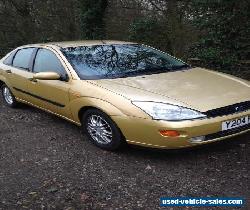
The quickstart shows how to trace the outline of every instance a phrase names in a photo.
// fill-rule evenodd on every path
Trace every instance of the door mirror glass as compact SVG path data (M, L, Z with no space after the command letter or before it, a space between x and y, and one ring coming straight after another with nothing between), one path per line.
M60 79L60 75L58 73L52 72L42 72L34 74L33 79L42 80L58 80Z

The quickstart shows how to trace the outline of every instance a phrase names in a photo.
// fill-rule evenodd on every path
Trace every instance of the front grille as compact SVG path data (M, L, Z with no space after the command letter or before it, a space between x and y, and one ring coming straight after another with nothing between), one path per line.
M219 138L224 137L231 135L236 134L243 131L250 129L250 124L247 124L247 125L232 129L224 131L216 132L218 133L209 134L205 136L205 140L203 141L207 141Z
M250 101L245 101L247 102L243 102L232 105L226 106L224 107L211 110L208 111L203 114L205 114L209 117L216 117L228 115L234 114L242 112L244 112L250 109Z

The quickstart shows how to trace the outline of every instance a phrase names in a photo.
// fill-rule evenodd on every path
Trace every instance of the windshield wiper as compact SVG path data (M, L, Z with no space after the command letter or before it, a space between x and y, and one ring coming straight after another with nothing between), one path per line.
M127 72L123 74L118 75L117 77L120 78L125 78L131 76L137 76L142 75L140 74L144 72L136 71L130 71L132 72Z
M148 68L144 70L138 71L132 71L123 73L115 75L108 75L109 78L124 78L132 76L139 76L155 74L169 72L177 70L191 68L189 65L185 64L186 65L176 66L168 67L152 68Z
M173 66L172 65L171 70L178 70L187 69L191 68L191 66L187 64L183 64L185 65Z
M171 69L164 67L160 68L149 68L144 70L138 71L127 72L117 77L121 78L125 78L131 76L138 76L149 75L154 74L167 72L171 70Z

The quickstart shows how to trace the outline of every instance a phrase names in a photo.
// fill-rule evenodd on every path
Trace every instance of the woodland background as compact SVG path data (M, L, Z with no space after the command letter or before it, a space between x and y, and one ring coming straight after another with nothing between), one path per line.
M21 45L31 43L56 41L88 39L111 39L129 41L134 41L147 44L163 50L188 62L196 66L208 67L236 75L249 80L250 76L250 7L249 0L243 0L239 1L233 0L42 0L0 0L0 56L14 48Z

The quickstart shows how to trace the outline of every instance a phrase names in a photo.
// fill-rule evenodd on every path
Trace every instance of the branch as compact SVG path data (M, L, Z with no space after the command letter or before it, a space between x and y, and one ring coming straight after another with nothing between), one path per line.
M163 12L164 10L164 8L162 8L158 5L157 4L154 0L149 0L149 3L157 10Z

